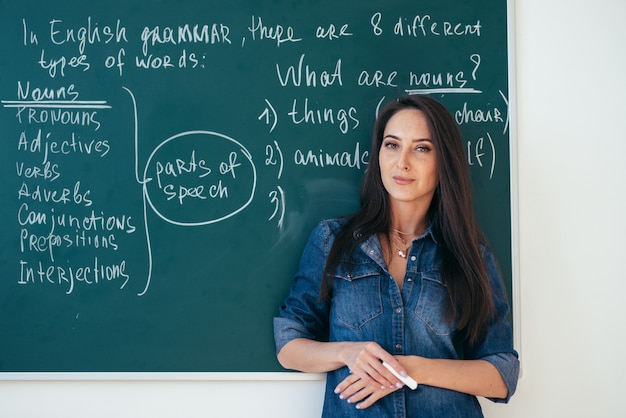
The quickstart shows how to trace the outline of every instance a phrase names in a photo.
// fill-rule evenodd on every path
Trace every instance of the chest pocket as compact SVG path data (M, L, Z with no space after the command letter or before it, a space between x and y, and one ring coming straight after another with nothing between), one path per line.
M449 298L447 287L442 283L440 275L438 271L424 272L421 279L421 287L415 313L420 320L426 324L431 331L440 336L449 335L455 330L455 324L448 321L445 314L445 308Z
M373 319L382 314L383 310L381 291L381 278L380 271L376 268L371 268L363 266L357 266L349 271L346 267L340 267L337 271L333 285L333 295L332 308L335 312L336 320L343 326L356 329L360 329Z

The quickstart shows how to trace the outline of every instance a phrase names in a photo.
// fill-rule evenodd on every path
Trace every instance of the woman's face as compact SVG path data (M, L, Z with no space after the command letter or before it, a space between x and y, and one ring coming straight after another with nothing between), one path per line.
M436 150L432 141L426 118L422 111L414 109L404 109L395 114L388 122L384 130L383 138L379 154L379 160L382 182L389 195L392 205L397 207L398 204L414 204L425 210L429 207L438 184L438 177L436 157Z

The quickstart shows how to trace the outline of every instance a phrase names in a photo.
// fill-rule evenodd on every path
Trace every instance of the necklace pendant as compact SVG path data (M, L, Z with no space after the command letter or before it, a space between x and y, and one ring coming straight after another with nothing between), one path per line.
M398 250L398 255L403 258L406 258L407 256L406 252L401 250Z

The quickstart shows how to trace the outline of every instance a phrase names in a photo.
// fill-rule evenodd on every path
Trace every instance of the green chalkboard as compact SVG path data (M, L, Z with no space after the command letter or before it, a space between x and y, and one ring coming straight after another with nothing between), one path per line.
M429 94L445 103L455 116L465 137L480 221L500 261L507 286L512 282L507 31L507 12L505 0L269 1L140 1L136 0L50 1L0 0L0 331L0 372L265 372L282 370L275 359L271 320L289 289L302 248L312 227L323 218L348 214L356 208L359 182L369 159L370 134L378 107L402 94Z

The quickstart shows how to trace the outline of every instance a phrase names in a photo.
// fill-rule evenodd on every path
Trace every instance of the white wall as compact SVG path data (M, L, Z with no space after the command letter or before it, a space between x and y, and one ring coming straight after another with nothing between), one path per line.
M517 0L515 6L517 101L517 136L519 247L519 306L521 310L519 347L522 357L523 374L517 393L508 406L484 403L487 417L626 417L626 361L623 353L626 346L626 275L623 262L626 257L626 80L626 0ZM103 417L239 417L304 418L320 416L323 381L319 380L281 381L218 380L212 381L88 381L0 381L0 417L37 417L92 418Z
M626 115L626 24L626 3L622 0L518 0L515 8L516 20L517 102L520 273L522 378L517 394L507 407L488 409L492 417L626 417L626 360L624 356L626 321L626 273L623 263L626 257L626 137L624 126Z

